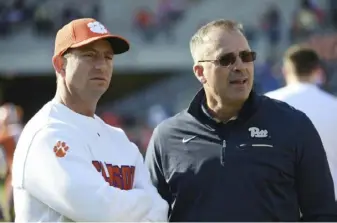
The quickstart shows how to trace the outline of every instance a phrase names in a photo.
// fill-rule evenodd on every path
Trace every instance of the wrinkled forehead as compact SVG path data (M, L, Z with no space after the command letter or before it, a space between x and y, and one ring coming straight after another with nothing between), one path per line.
M241 32L237 31L229 31L217 29L215 29L207 34L204 39L205 40L204 45L204 54L215 58L223 54L233 52L238 52L246 50L251 50L247 40L243 34Z

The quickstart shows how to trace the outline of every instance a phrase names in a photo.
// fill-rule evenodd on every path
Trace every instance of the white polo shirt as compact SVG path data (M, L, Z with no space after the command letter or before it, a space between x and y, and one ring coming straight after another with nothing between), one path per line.
M320 89L315 85L307 83L297 83L266 93L266 96L286 102L295 108L302 111L310 118L317 130L322 140L322 142L326 152L335 186L335 193L337 197L337 98Z

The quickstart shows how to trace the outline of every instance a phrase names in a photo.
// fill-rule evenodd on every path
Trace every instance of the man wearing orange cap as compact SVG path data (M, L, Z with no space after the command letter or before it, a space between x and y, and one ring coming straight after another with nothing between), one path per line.
M81 221L103 222L122 221L167 221L168 204L161 197L151 183L148 171L143 162L142 156L135 144L129 141L123 130L107 125L95 114L96 106L100 98L108 88L113 70L113 60L115 55L124 53L129 50L129 42L121 37L110 33L101 23L93 19L86 18L72 21L59 30L56 37L53 64L57 78L57 88L55 97L41 108L26 125L20 138L15 152L13 164L13 181L15 213L17 222L25 222L36 221L40 222Z

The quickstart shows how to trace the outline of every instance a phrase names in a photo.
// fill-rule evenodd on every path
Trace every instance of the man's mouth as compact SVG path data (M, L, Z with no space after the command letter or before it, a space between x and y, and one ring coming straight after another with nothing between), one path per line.
M230 84L241 85L246 84L248 80L246 77L245 79L241 79L233 80L229 81Z
M106 79L102 77L93 77L95 78L91 78L91 80L98 80L105 81Z

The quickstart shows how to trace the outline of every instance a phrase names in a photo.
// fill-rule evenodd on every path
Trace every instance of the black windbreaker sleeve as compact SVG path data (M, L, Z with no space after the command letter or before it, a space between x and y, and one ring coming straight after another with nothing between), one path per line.
M164 171L162 167L163 163L162 158L162 152L163 148L162 147L161 138L163 137L159 131L159 127L158 127L154 129L154 130L147 149L145 157L145 163L147 166L150 172L150 176L153 184L157 189L159 193L162 197L164 199L168 202L169 206L169 214L171 213L171 209L172 197L171 192L170 192L168 183L166 181Z
M326 154L320 137L316 129L309 118L304 113L300 118L296 136L298 144L297 143L296 185L298 193L299 203L302 214L302 221L333 221L337 222L337 205L335 199L333 180L331 174L328 163Z

